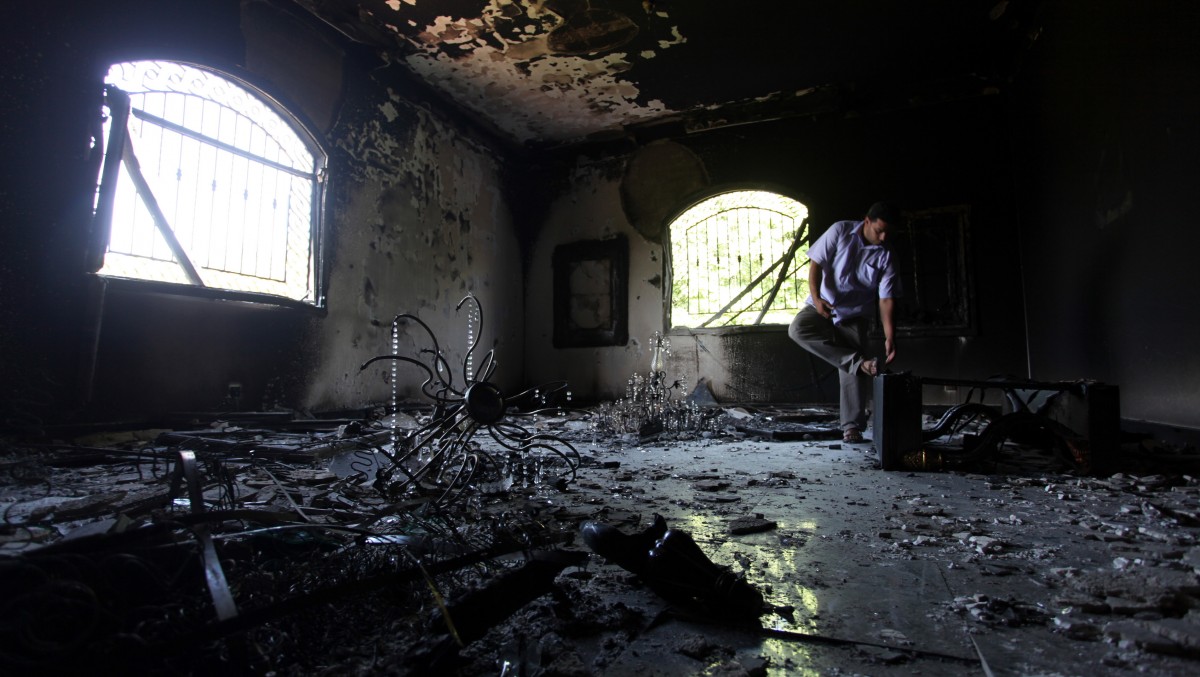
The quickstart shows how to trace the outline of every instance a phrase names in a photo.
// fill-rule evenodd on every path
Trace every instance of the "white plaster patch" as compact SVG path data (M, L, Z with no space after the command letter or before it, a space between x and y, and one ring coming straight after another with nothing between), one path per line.
M394 105L389 101L380 106L380 110L388 121L393 123L398 116L398 111Z
M682 36L677 26L672 26L671 30L672 32L672 40L660 40L659 43L660 48L666 49L674 45L686 43L687 41L686 37Z
M423 54L407 57L407 62L416 74L452 94L459 103L495 120L501 129L523 143L539 136L556 142L585 136L594 129L597 121L606 120L621 125L670 112L658 100L644 106L633 101L640 92L633 84L618 79L617 75L630 67L623 53L608 54L598 60L575 57L549 57L526 63L528 74L511 61L492 58L495 48L483 47L466 56L453 60L441 54L433 58Z
M619 52L586 57L551 55L547 45L547 35L564 21L538 1L519 5L529 23L503 32L501 20L511 18L512 0L492 0L479 19L439 16L412 40L419 51L404 58L412 72L451 96L457 103L494 122L500 130L522 143L536 139L558 142L579 139L595 132L600 125L609 132L632 123L673 113L657 100L644 104L636 102L640 92L636 86L620 76L632 67L627 54ZM661 50L687 41L675 26L671 28L671 39L658 41ZM658 52L645 49L636 58L653 59ZM448 44L463 52L452 57L442 49Z

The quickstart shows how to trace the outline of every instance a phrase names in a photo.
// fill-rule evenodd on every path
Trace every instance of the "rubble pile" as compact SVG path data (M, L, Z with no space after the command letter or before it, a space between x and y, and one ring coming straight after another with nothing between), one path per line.
M0 672L40 674L102 669L130 674L207 674L234 669L255 674L786 674L790 672L955 675L980 666L1018 674L1183 674L1200 661L1200 466L1193 451L1132 444L1122 472L1093 478L1050 465L1038 449L1007 448L1001 465L972 472L881 472L871 445L845 444L821 431L837 429L827 409L725 407L719 413L728 423L709 435L641 434L597 437L588 410L565 410L520 421L534 434L551 434L580 450L576 480L566 485L522 480L464 488L467 499L441 505L423 494L381 492L375 481L394 431L377 417L326 420L273 417L7 443L0 449ZM703 552L714 578L739 581L761 593L763 616L749 622L663 598L675 569L649 573L596 554L581 537L581 525L595 521L629 534L652 533L656 518L690 535L687 552ZM419 427L434 414L418 407L387 419Z
M374 488L374 470L382 464L377 445L388 432L339 421L309 421L306 431L236 426L223 421L201 431L146 430L79 438L70 442L7 445L1 462L3 526L0 532L0 581L6 621L0 629L0 668L31 674L68 672L96 665L138 673L203 674L234 664L259 673L296 665L308 670L339 663L358 651L371 655L381 629L408 651L429 634L425 626L444 602L477 587L483 578L527 565L539 549L553 550L572 540L579 519L521 503L541 491L533 482L454 510L429 508L428 502L392 500Z

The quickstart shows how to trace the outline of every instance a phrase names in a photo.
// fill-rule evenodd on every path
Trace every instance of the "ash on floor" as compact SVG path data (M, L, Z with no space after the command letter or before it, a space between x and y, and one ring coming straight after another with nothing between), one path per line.
M348 438L345 429L298 433L224 431L226 445L191 446L204 481L201 512L178 485L178 440L153 430L49 445L9 445L1 460L2 491L0 664L8 671L36 674L99 666L157 674L415 674L590 675L891 674L1178 675L1200 668L1200 485L1194 453L1144 442L1127 445L1124 471L1107 477L1078 476L1037 450L1011 447L984 473L881 472L870 444L851 445L817 436L780 441L730 426L714 435L594 437L581 414L538 421L574 443L583 463L566 491L532 482L493 488L455 511L425 512L373 490L370 471L380 459L333 443ZM749 624L666 603L638 576L590 552L578 537L579 523L594 519L634 534L657 516L691 536L710 559L758 588L774 611Z

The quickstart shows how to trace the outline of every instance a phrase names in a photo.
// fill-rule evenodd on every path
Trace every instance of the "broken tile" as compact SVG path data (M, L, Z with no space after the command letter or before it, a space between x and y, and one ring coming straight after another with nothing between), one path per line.
M1175 655L1183 655L1188 652L1172 639L1159 632L1156 622L1135 620L1114 621L1104 625L1103 634L1111 641L1117 643L1120 648L1134 648L1160 654Z
M772 520L767 520L760 516L744 516L732 520L729 525L729 530L732 535L740 535L763 532L777 528L777 523Z
M1103 633L1101 628L1095 624L1068 617L1060 616L1054 618L1055 630L1072 639L1084 641L1091 641L1100 639Z

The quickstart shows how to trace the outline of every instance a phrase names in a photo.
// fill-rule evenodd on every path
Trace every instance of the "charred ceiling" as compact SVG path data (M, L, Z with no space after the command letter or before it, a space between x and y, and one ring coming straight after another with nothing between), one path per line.
M767 1L738 4L641 0L294 0L298 5L392 63L398 64L489 128L515 143L535 147L551 147L622 136L638 129L673 121L688 131L785 116L909 105L995 92L1011 72L1016 54L1030 39L1034 0L931 0L919 3L884 3L861 0L830 2Z

